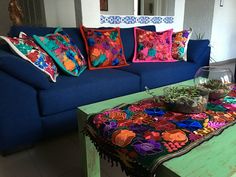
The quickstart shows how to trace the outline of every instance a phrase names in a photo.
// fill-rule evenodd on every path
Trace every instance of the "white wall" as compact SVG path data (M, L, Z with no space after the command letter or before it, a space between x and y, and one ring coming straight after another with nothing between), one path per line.
M63 27L74 27L76 26L75 13L75 7L74 0L44 0L45 11L46 21L47 26L54 27L60 26Z
M225 0L224 2L224 6L220 8L219 1L220 0L216 0L215 2L214 9L214 15L212 29L211 43L213 47L212 48L212 55L211 53L212 58L216 60L217 61L221 61L236 58L236 41L235 43L236 37L236 29L235 31L236 25L236 17L235 12L236 4L236 0Z
M193 32L192 39L196 39L198 33L199 34L204 34L204 38L206 39L210 39L211 37L212 27L214 8L215 0L186 0L185 5L185 11L184 24L184 28L189 28L190 26L193 30Z
M133 15L134 13L134 1L132 0L108 0L108 11L101 11L101 14L108 15L106 14L112 15L110 14L115 15Z
M89 27L99 27L100 25L100 0L80 0L81 4L82 18L82 22L84 26Z
M212 48L211 49L211 57L217 62L236 58L236 41L235 43L236 35L236 29L235 31L236 23L236 16L235 14L236 0L225 0L223 6L224 7L220 7L220 0L186 0L184 24L184 28L192 27L195 34L191 37L194 39L196 38L196 34L205 33L204 36L205 39L210 39Z
M175 11L174 22L173 27L174 31L179 31L183 29L184 20L185 4L185 0L175 0Z

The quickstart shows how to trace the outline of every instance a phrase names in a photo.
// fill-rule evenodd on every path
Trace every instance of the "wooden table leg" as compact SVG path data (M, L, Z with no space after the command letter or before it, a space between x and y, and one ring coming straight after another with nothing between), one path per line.
M100 170L100 159L99 154L96 149L95 147L89 138L90 137L85 136L83 132L82 131L84 127L85 123L86 118L87 120L87 114L86 114L83 112L78 110L77 116L78 122L79 139L80 143L79 144L80 148L80 152L81 158L80 157L81 172L81 176L86 177L101 177Z

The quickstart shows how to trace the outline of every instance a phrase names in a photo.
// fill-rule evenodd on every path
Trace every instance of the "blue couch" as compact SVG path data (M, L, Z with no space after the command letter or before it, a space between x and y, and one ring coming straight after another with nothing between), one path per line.
M50 82L45 74L26 61L13 54L7 45L0 45L0 152L5 153L10 152L26 146L34 144L44 138L50 137L72 131L76 130L77 126L76 111L76 107L83 105L141 91L143 91L145 86L153 88L175 83L193 78L198 68L205 65L209 65L210 51L208 40L190 40L188 47L188 62L181 61L173 63L151 63L135 64L131 62L133 56L134 48L133 28L121 29L121 35L124 47L125 55L129 66L115 69L94 70L94 71L87 70L78 77L66 76L62 72L55 83ZM8 34L16 37L20 31L24 31L29 35L37 34L38 35L44 35L54 31L54 28L38 27L15 27L13 26ZM75 28L63 28L74 40L81 50L84 56L87 57L84 44L79 29ZM155 26L147 26L143 29L151 30L155 30Z

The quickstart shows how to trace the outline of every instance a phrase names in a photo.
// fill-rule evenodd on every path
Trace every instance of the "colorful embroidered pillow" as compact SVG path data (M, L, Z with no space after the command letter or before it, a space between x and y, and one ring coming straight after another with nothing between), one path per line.
M138 28L134 28L135 42L135 51L134 55L133 62L172 62L177 61L172 59L171 53L172 41L172 35L173 31L172 29L161 32L158 32L148 31Z
M86 68L86 62L83 56L78 48L68 35L60 28L57 28L54 34L49 34L45 36L39 36L33 35L33 37L38 43L55 61L63 71L70 75L77 76L79 76Z
M57 68L52 59L49 55L34 42L32 38L28 37L25 33L21 32L19 35L19 38L15 37L8 37L0 36L0 38L7 42L13 51L21 57L31 63L39 69L48 75L53 82L56 82L56 78L58 75L58 73Z
M127 66L126 59L125 59L123 47L120 35L120 29L118 28L106 29L92 29L81 26L80 29L84 39L86 45L86 49L88 54L88 60L89 68L90 70L106 68L114 68L123 66Z
M189 30L185 30L173 33L172 38L172 55L173 59L179 60L183 60L187 61L187 49L188 43L192 33L192 29L190 28Z

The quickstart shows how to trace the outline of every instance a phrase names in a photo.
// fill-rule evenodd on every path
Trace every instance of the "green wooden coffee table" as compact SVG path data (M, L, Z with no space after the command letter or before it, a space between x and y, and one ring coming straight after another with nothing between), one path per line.
M179 176L184 177L236 177L236 125L228 128L219 136L215 137L199 146L195 148L186 154L180 157L175 158L165 162L159 167L158 172L160 177L175 177ZM100 177L100 158L98 153L95 147L90 140L89 137L85 136L82 132L84 126L88 116L90 114L99 112L105 109L111 108L123 103L132 103L140 100L146 98L151 97L144 92L140 92L133 94L129 95L108 100L84 106L78 107L79 136L80 144L80 152L81 156L80 160L81 168L81 175L84 177ZM162 95L164 87L160 87L152 90L156 95ZM183 82L172 85L193 85L193 80Z

